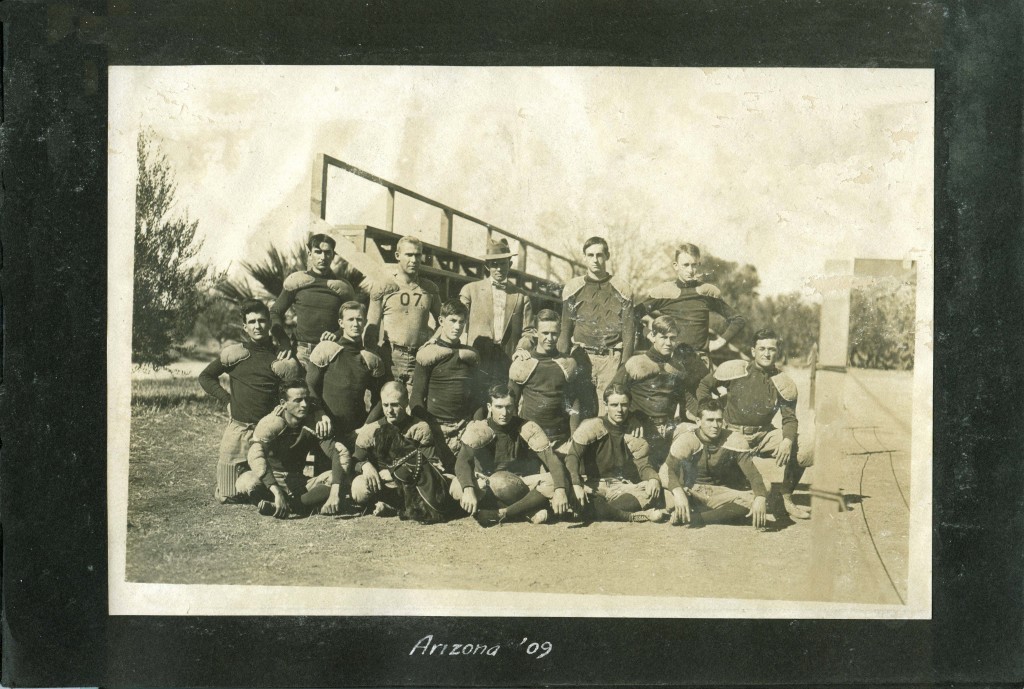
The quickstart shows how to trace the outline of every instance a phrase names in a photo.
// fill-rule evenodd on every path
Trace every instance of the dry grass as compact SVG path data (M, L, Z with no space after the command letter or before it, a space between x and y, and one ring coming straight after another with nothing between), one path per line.
M320 517L282 520L260 517L251 506L219 506L213 498L217 448L226 416L215 401L204 398L193 381L171 381L140 383L132 413L127 544L127 576L130 581L174 583L296 585L486 590L792 599L807 597L805 573L812 558L809 522L796 523L774 533L759 533L747 526L715 526L694 530L665 525L597 523L584 527L562 523L545 525L511 524L484 530L469 518L429 527L396 519Z

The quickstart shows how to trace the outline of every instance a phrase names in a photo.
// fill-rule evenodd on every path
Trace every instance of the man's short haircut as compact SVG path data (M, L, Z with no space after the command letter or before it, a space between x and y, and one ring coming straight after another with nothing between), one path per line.
M420 252L422 252L423 244L421 240L417 237L412 235L405 235L399 239L396 245L396 251L400 251L403 244L404 245L410 245L415 247Z
M632 396L629 390L624 385L617 383L613 383L606 387L603 394L603 399L606 404L612 395L624 395L632 402Z
M752 347L756 347L758 341L773 339L771 340L781 341L778 335L772 328L762 328L755 333L752 339L751 344Z
M511 397L511 392L506 384L495 384L488 389L488 400L502 399L506 397Z
M329 244L333 251L336 247L336 240L327 234L318 233L311 235L307 243L307 249L311 250L316 247L325 242Z
M469 312L468 307L459 299L450 299L442 304L440 310L440 318L445 318L449 316L456 315L468 320Z
M673 258L674 261L678 261L678 256L682 253L687 254L699 260L701 257L701 253L699 247L691 243L682 243L676 246Z
M302 389L308 392L309 388L307 383L304 379L296 378L295 379L287 380L281 382L278 387L279 397L282 401L288 399L288 391L294 389Z
M679 328L675 320L669 316L660 316L652 321L651 329L656 334L666 335L670 333L679 334Z
M339 319L343 319L343 314L347 311L355 311L357 310L365 314L366 309L364 305L356 301L347 301L339 307L338 315Z
M543 309L537 314L536 319L537 323L544 322L556 322L560 324L561 320L560 315L552 309Z
M407 403L408 401L408 390L405 384L395 381L389 381L382 385L380 393L382 397L385 392L398 392L400 395L400 401Z
M584 242L582 250L585 253L591 246L598 245L602 246L606 255L610 255L609 245L603 237L597 236L592 236Z
M698 418L703 418L704 412L723 412L723 407L719 400L709 398L704 400L698 404Z
M256 299L250 299L242 302L239 306L239 311L244 324L249 313L258 313L265 316L269 319L269 309L263 301Z

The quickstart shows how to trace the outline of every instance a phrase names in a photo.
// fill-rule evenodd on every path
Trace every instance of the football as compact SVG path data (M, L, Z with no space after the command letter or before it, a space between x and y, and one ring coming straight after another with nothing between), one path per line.
M506 506L513 504L524 497L529 493L529 489L522 479L518 476L506 471L499 471L491 475L488 480L491 490L497 499Z

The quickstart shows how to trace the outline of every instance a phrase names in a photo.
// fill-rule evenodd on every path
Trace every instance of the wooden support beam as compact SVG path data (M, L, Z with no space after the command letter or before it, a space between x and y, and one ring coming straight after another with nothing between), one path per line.
M388 190L385 223L385 230L394 233L395 194L395 190L389 187Z
M453 234L453 223L454 217L453 212L447 209L443 209L443 215L441 221L440 245L449 250L452 250Z

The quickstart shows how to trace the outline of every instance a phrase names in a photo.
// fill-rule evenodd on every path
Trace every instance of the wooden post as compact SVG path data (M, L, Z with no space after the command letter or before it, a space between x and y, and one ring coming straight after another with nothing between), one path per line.
M552 278L552 257L550 252L545 252L545 279L550 281Z
M327 168L324 154L316 154L313 161L311 179L310 211L313 217L317 217L324 220L326 219L326 206L325 202L327 182Z
M527 268L527 254L528 246L520 242L519 249L519 253L517 259L517 270L521 272L526 272Z
M440 244L448 250L452 250L453 234L453 223L454 217L452 211L447 209L443 209L443 216L441 221Z
M394 189L388 186L388 192L386 209L385 228L387 232L394 232L395 193Z
M820 321L818 358L820 371L816 375L815 434L812 502L812 561L810 569L810 597L814 600L831 600L835 599L837 581L843 576L844 560L838 544L841 525L837 516L846 509L841 496L841 467L845 426L842 412L849 336L849 319L850 301L849 278L852 274L852 265L846 261L827 261L826 271L834 280L823 289Z

